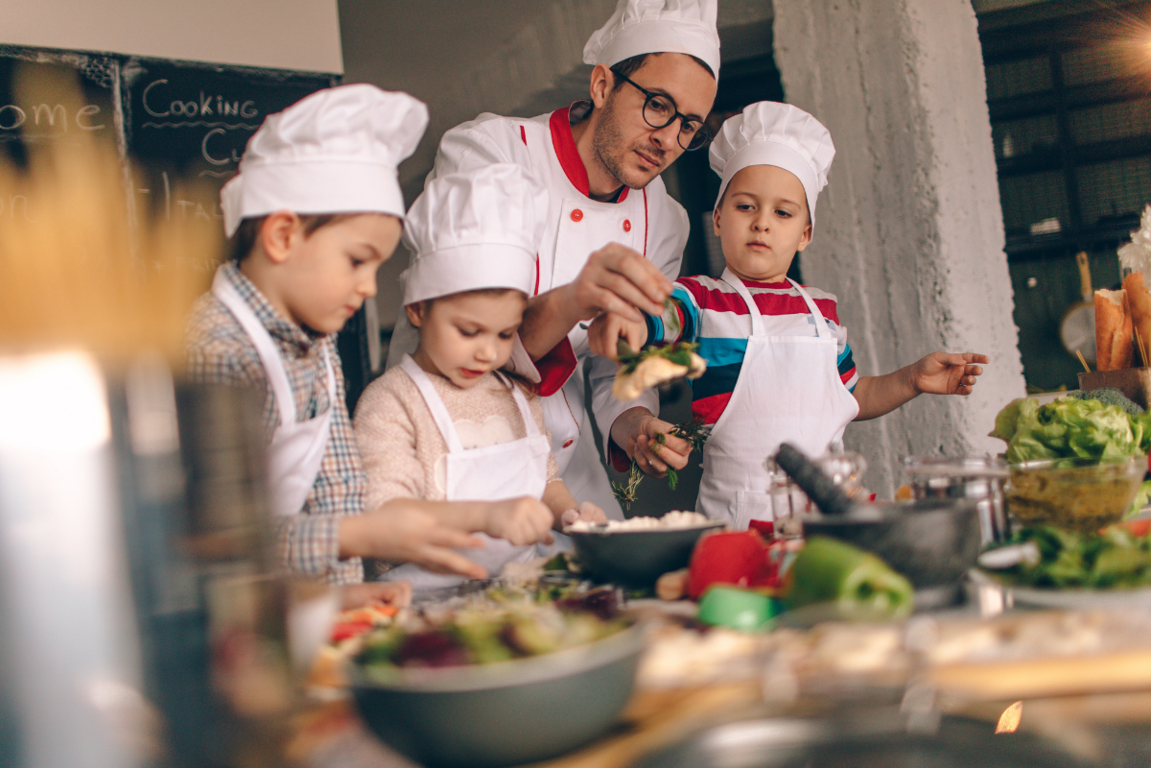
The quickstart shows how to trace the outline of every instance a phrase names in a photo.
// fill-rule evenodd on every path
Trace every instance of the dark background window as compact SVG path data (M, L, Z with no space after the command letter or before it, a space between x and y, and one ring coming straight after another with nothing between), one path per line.
M1151 30L1151 1L1102 3L1052 2L981 14L979 20L1009 268L1015 300L1014 314L1025 376L1029 388L1045 390L1077 386L1078 361L1060 342L1059 327L1065 311L1080 299L1081 283L1074 255L1082 250L1088 254L1093 288L1116 287L1121 278L1116 251L1138 226L1140 210L1151 200Z

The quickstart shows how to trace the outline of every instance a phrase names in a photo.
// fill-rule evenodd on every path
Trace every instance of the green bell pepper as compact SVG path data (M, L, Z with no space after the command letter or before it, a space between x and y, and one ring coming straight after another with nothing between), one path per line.
M911 613L913 602L913 588L905 578L892 570L878 557L839 540L816 536L809 538L789 570L786 603L790 610L816 604L830 604L843 618L871 620L904 618Z

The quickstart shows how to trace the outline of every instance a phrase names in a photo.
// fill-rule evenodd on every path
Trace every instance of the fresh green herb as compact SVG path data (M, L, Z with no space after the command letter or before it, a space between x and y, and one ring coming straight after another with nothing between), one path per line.
M611 486L614 494L626 510L630 510L631 506L637 499L638 488L645 475L634 458L630 465L626 482L612 482ZM699 420L674 425L668 433L688 441L693 451L702 449L711 431L711 425L704 424ZM669 465L668 470L668 484L670 489L674 491L678 484L678 472ZM661 445L666 445L666 433L658 433L654 441Z
M614 495L619 500L626 510L630 510L631 504L636 501L638 488L643 479L644 475L637 462L633 459L630 465L626 482L611 482L611 487Z

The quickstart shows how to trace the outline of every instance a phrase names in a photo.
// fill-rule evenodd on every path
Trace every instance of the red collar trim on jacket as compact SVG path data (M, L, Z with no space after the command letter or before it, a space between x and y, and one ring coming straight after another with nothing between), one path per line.
M590 197L590 186L586 170L572 134L569 113L570 106L553 111L549 121L553 147L558 160L568 179L584 196ZM627 197L629 190L625 185L615 202L623 202Z

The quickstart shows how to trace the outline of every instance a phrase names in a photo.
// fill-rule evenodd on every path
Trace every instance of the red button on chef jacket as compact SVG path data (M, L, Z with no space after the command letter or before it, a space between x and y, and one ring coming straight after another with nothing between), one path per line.
M583 212L579 209L574 209L570 215L571 219L575 222L581 221L583 217Z
M632 227L630 220L625 219L623 223L623 228L625 232L630 232Z

